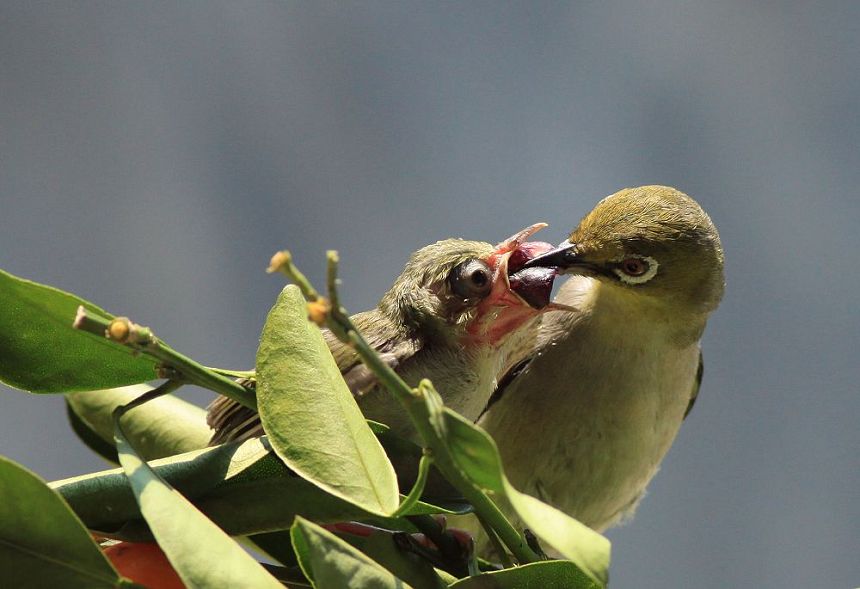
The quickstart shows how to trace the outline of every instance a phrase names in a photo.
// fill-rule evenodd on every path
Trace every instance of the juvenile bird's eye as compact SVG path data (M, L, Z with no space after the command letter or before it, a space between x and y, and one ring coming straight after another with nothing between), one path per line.
M614 263L612 269L622 282L633 285L638 284L642 284L650 280L657 274L658 264L654 258L646 256L632 255L620 260Z
M488 265L482 261L477 259L472 259L457 265L451 272L449 276L449 283L453 293L466 299L485 296L490 292L492 285L491 281L492 277L492 271Z

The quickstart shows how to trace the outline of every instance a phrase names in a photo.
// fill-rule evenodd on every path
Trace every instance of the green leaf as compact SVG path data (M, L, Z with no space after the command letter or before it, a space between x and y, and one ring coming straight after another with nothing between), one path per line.
M412 488L421 476L419 466L424 453L423 448L414 442L406 439L387 430L378 432L376 434L397 474L399 489L406 489ZM432 501L444 498L444 502L457 502L461 504L467 504L461 493L431 464L422 496L426 500Z
M189 588L244 587L282 589L281 584L222 530L192 505L189 501L157 475L154 470L137 456L122 431L118 411L116 422L116 444L121 464L129 480L141 510L157 542L180 577Z
M528 528L542 540L557 550L561 555L570 560L602 587L607 585L611 546L608 539L565 513L529 495L518 491L504 478L506 496L517 513Z
M405 552L397 546L391 533L385 532L375 532L365 539L360 547L361 551L368 557L382 566L398 578L403 580L416 589L442 589L447 586L441 579L429 562L415 554Z
M130 411L123 418L124 431L140 455L149 460L193 451L207 446L211 431L205 420L205 411L172 395L164 395ZM109 443L114 452L112 413L115 408L129 402L152 389L149 385L135 385L130 387L73 393L66 396L76 414L91 432ZM418 466L423 450L414 443L392 434L384 425L368 422L394 465L403 489L413 485L418 474ZM426 504L408 512L410 514L463 512L466 507L465 500L452 501L459 493L432 468L425 496L446 498L440 503L431 500L438 508L431 508ZM281 462L277 457L270 456L272 462ZM268 451L261 448L263 455Z
M95 305L61 290L20 278L0 270L0 374L0 380L10 386L35 393L52 393L100 389L139 383L155 379L154 360L146 356L135 356L129 349L72 328L78 306L83 305L87 310L107 318L114 317Z
M60 493L89 528L111 533L127 521L141 518L141 514L125 472L120 468L70 478L50 483L51 487ZM194 498L214 488L224 480L237 449L235 444L195 451L154 461L152 465L158 474L188 497Z
M419 471L414 485L405 498L400 504L394 515L403 515L409 513L418 502L425 488L432 460L429 455L424 455L419 463Z
M455 465L465 477L481 488L506 499L512 508L529 529L598 583L606 585L610 558L610 543L608 539L561 511L535 498L520 492L512 486L503 472L501 461L494 441L485 431L442 405L433 389L425 388L430 421L437 435L443 440Z
M116 450L112 443L108 442L101 437L85 422L78 415L74 410L70 404L66 400L66 413L69 424L73 431L82 442L92 451L100 456L108 462L114 464L119 464Z
M451 585L451 589L596 589L600 587L571 562L565 561L545 561L478 575L461 580Z
M124 416L124 432L140 455L150 460L205 447L211 431L207 424L205 411L172 395L164 395L138 407ZM109 460L119 464L113 440L112 412L116 407L124 405L153 388L146 384L114 389L67 394L69 418L77 434L89 447ZM79 506L83 503L95 507L97 513L103 513L103 505L117 505L116 495L125 500L125 517L141 517L124 473L118 478L107 473L102 480L115 480L115 486L93 484L100 478L91 476L79 477L79 483L68 485L66 492L72 489L73 502ZM257 534L250 538L257 548L276 560L285 564L296 564L288 529L276 532ZM125 527L119 535L129 539L149 539L149 528L138 522L115 521L107 525L102 518L103 530L114 530L121 525ZM229 521L215 521L223 528L239 528ZM282 463L275 455L269 455L278 472ZM193 471L184 480L200 480ZM188 466L192 471L202 463L198 461ZM180 481L187 496L190 490ZM174 474L168 474L172 481L178 480ZM80 412L87 420L82 419L75 411ZM233 516L243 511L234 509ZM283 504L282 496L276 504ZM204 506L203 511L212 519ZM164 466L156 468L163 471Z
M342 499L333 496L293 474L271 450L265 438L217 446L151 462L152 468L169 483L179 490L213 521L233 535L242 535L289 528L297 514L318 521L331 522L372 518L372 514ZM146 540L149 531L138 522L141 514L128 481L121 469L113 469L54 482L50 485L63 496L88 527L128 540ZM419 502L409 513L414 514L444 513L449 514L464 513L463 505L456 504L451 509ZM381 518L389 525L400 527L400 520Z
M293 471L332 494L374 513L384 515L393 513L398 507L398 491L395 473L379 442L366 422L352 394L347 387L318 327L308 321L306 303L296 286L288 286L282 292L267 318L257 355L257 398L263 425L276 452Z
M87 531L62 499L34 474L4 457L0 457L0 566L4 587L54 587L90 589L118 587L121 578L104 556Z
M252 542L256 550L270 559L287 566L297 566L297 560L292 547L289 530L282 530L274 532L261 533L248 536L248 540Z
M294 548L305 576L319 589L340 589L344 587L360 587L364 589L406 589L410 586L361 552L325 529L301 517L297 517L291 531Z
M206 411L173 395L164 395L131 410L123 418L123 429L126 435L140 455L148 461L207 447L212 432L206 423ZM73 393L66 395L66 399L75 413L92 432L114 447L112 413L116 408L129 402L152 389L149 385L136 385L127 387Z

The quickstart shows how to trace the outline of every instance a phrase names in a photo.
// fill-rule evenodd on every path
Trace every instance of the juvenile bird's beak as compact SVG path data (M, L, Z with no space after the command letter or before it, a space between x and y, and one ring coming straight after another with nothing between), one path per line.
M526 241L530 236L547 226L546 223L537 223L518 232L509 238L497 244L495 252L490 256L495 266L495 278L494 291L489 298L490 303L501 306L527 306L535 310L539 310L548 305L554 279L557 273L554 269L540 269L536 271L522 272L523 265L531 258L553 248L550 244L543 242L530 242Z
M524 264L522 268L555 268L562 272L568 268L588 266L588 264L577 255L577 245L573 244L566 240L557 247L533 257Z
M538 223L522 230L497 245L495 251L485 260L493 269L493 291L478 305L478 317L469 330L472 337L495 343L503 341L506 335L549 310L571 310L567 306L550 303L554 278L558 274L554 267L525 268L530 259L553 249L552 244L525 241L536 232L545 227L546 223Z

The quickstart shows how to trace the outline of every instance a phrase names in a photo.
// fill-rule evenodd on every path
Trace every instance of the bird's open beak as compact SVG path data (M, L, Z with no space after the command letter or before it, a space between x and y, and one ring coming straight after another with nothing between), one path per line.
M532 258L553 248L550 244L543 242L531 242L525 241L534 234L548 225L545 223L537 223L522 230L496 245L496 250L490 257L494 264L494 288L487 302L497 306L528 306L535 310L540 310L549 304L554 279L557 273L555 269L541 268L525 272L521 271L525 264Z
M541 267L527 268L528 262L555 248L546 242L530 242L525 240L544 227L546 223L538 223L524 229L498 244L495 251L485 260L493 269L493 286L491 292L478 306L478 314L481 319L475 322L470 330L473 336L478 335L483 339L496 343L502 341L504 337L547 310L571 310L570 307L549 302L554 280L558 272L554 267Z

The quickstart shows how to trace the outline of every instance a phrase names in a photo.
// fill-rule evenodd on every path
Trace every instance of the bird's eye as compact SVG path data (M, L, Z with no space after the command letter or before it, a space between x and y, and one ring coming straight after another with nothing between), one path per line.
M457 265L451 272L449 276L449 283L453 293L466 299L485 296L490 292L492 285L492 271L488 265L482 261L477 259L472 259Z
M620 267L623 272L629 276L636 277L644 275L649 270L649 265L647 261L641 258L634 257L624 259L620 264Z
M658 264L654 258L646 256L632 255L615 262L612 268L614 272L622 282L633 285L642 284L649 281L657 274Z

